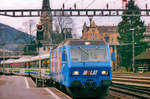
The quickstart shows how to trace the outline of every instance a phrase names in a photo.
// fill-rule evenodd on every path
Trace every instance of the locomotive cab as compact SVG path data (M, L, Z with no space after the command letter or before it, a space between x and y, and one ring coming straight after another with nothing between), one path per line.
M70 94L73 94L73 96L81 96L86 97L84 96L91 97L96 96L102 94L102 97L108 90L108 88L111 84L111 67L112 67L111 63L111 59L109 50L109 45L107 44L103 41L93 41L77 40L75 41L71 40L66 43L62 52L62 75L64 75L62 81L62 82L67 88ZM86 95L91 92L90 96Z
M85 40L69 40L64 43L60 44L56 49L52 50L52 52L50 55L50 62L51 60L50 67L52 80L57 84L57 83L61 86L65 87L70 94L74 97L97 97L102 96L107 93L108 89L108 88L111 84L111 59L109 50L109 45L104 42L105 41L97 40L91 40L93 41Z

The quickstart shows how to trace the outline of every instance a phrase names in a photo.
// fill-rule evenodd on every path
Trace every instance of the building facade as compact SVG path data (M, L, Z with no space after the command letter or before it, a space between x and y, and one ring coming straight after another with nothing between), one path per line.
M135 71L139 73L148 72L150 71L150 49L147 49L147 50L143 52L135 57Z
M111 45L118 45L119 43L117 39L119 37L119 33L117 31L118 27L117 29L117 26L96 26L95 22L94 21L90 24L89 28L86 24L85 22L83 28L82 32L82 36L81 39L86 40L103 40L110 44Z

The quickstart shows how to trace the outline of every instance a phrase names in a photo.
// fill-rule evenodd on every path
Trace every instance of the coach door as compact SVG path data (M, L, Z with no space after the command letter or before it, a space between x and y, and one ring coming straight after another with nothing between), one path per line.
M62 55L62 67L63 69L66 65L67 67L67 54L66 50L63 50Z

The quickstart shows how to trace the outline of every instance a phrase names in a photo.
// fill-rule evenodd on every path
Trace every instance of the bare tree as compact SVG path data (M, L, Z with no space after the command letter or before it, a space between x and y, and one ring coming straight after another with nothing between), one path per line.
M70 28L72 28L72 24L73 22L72 18L68 17L70 16L65 16L61 17L63 16L57 16L59 17L54 17L53 20L54 27L56 32L61 33L65 33L65 29Z
M51 33L52 39L52 43L56 43L57 44L63 41L64 40L66 40L68 38L72 38L72 32L71 34L73 20L71 20L73 19L67 16L63 17L65 16L61 17L63 16L57 16L59 17L54 17L53 20L53 25L55 30L53 31L56 31ZM60 14L59 12L58 14Z
M33 20L31 19L27 21L22 24L24 26L23 30L25 30L23 32L30 34L25 36L29 36L25 38L28 39L31 43L33 41L32 38L33 33L36 31L36 22Z
M36 22L33 20L31 19L27 21L22 24L24 26L18 30L20 30L24 32L25 32L23 37L25 42L27 45L25 45L24 50L24 52L25 54L29 52L30 53L34 52L36 49L33 47L37 46L35 44L35 39L33 39L33 36L36 30Z

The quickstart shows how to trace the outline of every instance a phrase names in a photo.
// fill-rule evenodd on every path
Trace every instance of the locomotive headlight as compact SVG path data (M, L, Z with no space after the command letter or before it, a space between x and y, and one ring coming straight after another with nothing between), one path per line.
M79 75L79 71L73 71L72 75Z
M108 71L104 70L100 72L102 73L100 74L104 75L108 75Z
M85 42L85 45L90 45L92 43L88 42Z

